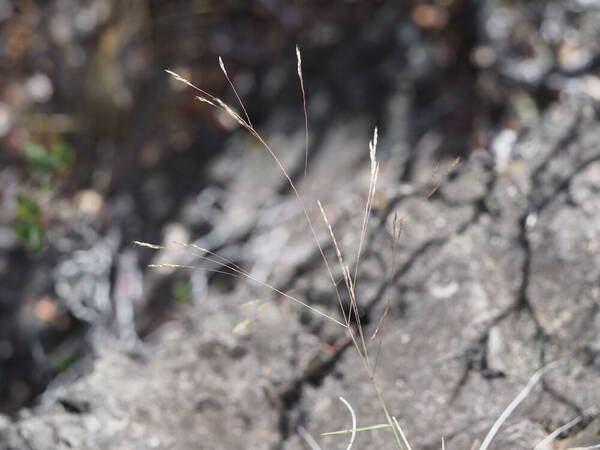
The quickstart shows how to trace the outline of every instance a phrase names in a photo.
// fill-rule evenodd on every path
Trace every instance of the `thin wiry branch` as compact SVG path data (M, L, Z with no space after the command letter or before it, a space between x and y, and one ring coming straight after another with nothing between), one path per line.
M378 332L380 328L383 328L384 322L388 315L390 306L390 302L388 298L385 304L384 311L381 318L371 338L372 341L376 337ZM374 376L377 368L383 341L383 336L381 335L378 342L373 365L373 376Z
M348 267L343 257L339 246L331 225L320 201L317 201L320 210L324 221L328 229L335 249L339 264L342 269L345 283L350 299L349 311L347 316L344 314L348 327L350 327L351 310L352 312L353 310L357 321L357 326L362 344L362 352L360 352L360 347L358 347L360 353L364 355L365 362L367 367L370 367L366 343L360 324L358 310L352 278Z
M344 313L343 308L343 304L340 293L337 286L333 272L328 262L322 247L319 241L303 197L280 160L260 134L250 127L250 131L259 141L271 156L285 177L288 183L301 206L306 220L315 243L323 260L331 282L335 290L339 305L342 310L342 316Z
M310 434L302 425L298 425L297 431L300 436L306 443L310 448L310 450L321 450L321 448L317 442Z
M219 59L218 57L220 67L226 78L236 97L245 115L247 122L252 127L252 123L245 107L242 100L237 91L234 84L230 78L227 72L223 61L221 57L219 55Z
M392 415L393 422L397 430L401 437L403 445L404 445L406 450L412 450L410 445L396 417Z
M322 450L321 448L316 441L310 434L302 425L298 425L297 430L299 434L302 438L307 444L310 448L312 450Z
M297 66L297 71L299 79L302 96L303 107L305 126L305 161L304 172L305 178L307 174L308 156L308 118L307 109L306 96L303 77L301 57L300 50L298 46L296 46Z
M182 82L203 94L204 98L202 101L206 101L217 108L222 109L242 126L253 136L258 140L272 158L290 186L296 198L301 206L306 220L314 241L325 264L330 280L335 291L342 314L344 314L342 299L339 291L331 268L326 258L322 247L319 241L303 197L279 158L269 145L253 126L240 117L232 108L220 99L194 85L190 81L167 69L167 72L177 80ZM334 319L335 322L344 326L340 321Z
M153 268L176 268L199 269L214 273L218 273L234 277L245 278L255 283L267 288L276 293L339 325L346 328L346 325L328 314L323 312L301 300L265 282L254 277L246 271L235 264L226 266L229 271L217 269L213 269L200 266L180 264L160 263L162 264L149 264L148 267ZM201 260L222 266L224 261L229 261L225 258L214 254L214 253L200 247L195 246L195 248L216 256L217 257L210 257L195 253L193 254ZM164 247L152 244L137 241L133 241L136 245L156 249L164 248ZM177 243L186 247L194 247L182 243Z

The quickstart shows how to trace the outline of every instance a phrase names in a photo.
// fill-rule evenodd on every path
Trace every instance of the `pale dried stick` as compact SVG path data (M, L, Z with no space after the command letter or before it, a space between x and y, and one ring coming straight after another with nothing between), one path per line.
M540 379L550 370L554 368L558 365L558 361L551 363L535 372L533 376L529 380L526 386L513 400L505 409L493 425L479 449L480 450L487 450L492 441L500 428L509 417L520 404L524 400L526 399Z
M312 436L302 425L298 425L297 430L299 434L302 438L307 444L310 448L312 450L322 450L321 448Z
M584 418L581 416L579 416L574 419L560 427L555 430L551 433L545 438L536 445L533 450L542 450L546 448L550 444L554 441L555 438L565 431L569 429L580 422Z
M352 420L352 431L351 438L346 449L347 450L351 450L355 440L357 424L356 415L352 407L348 401L342 397L340 396L339 398L342 403L347 407L350 412Z

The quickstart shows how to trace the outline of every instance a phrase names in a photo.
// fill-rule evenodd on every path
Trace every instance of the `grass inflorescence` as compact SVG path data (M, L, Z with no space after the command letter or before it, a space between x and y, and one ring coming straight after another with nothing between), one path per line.
M362 221L353 268L348 265L339 244L330 221L320 200L317 204L322 220L328 231L342 275L343 283L339 283L320 243L304 197L283 165L281 160L254 126L239 94L225 67L223 60L219 57L219 65L232 90L241 109L241 114L221 99L200 88L187 79L172 71L166 70L171 76L198 92L196 99L226 113L256 139L270 156L286 180L302 210L308 228L320 255L336 298L339 313L338 318L311 305L289 292L285 292L255 277L233 261L192 243L174 242L178 246L194 253L195 257L216 267L211 268L192 265L163 263L148 265L154 268L172 268L201 269L229 276L245 279L263 287L334 324L345 331L359 358L372 387L374 395L386 419L386 423L357 428L357 416L351 405L341 396L340 400L350 412L352 428L330 432L321 435L351 435L347 450L353 446L357 432L381 429L389 429L392 434L396 448L402 450L412 449L398 420L392 413L385 399L384 390L380 387L376 374L377 363L382 341L381 335L390 309L388 300L371 336L367 337L361 322L356 294L356 285L360 263L376 191L379 167L376 156L378 137L377 127L369 144L370 174L368 191L362 215ZM503 424L516 408L529 394L535 385L547 371L557 365L551 363L534 374L527 385L507 407L491 428L481 445L475 443L473 449L487 450ZM305 158L305 175L308 162L308 122L306 93L303 76L300 49L296 47L297 66L304 116ZM396 244L403 230L403 221L394 215L392 224L391 259L392 274L395 263ZM442 176L435 172L433 177L439 179L424 197L431 198L440 187L443 180L460 163L457 158ZM297 431L311 449L321 449L316 441L302 426ZM549 443L565 428L578 423L577 418L549 435L534 448L540 448ZM134 240L136 245L162 251L163 246ZM248 326L251 321L247 320L237 325L233 331L237 333ZM374 352L371 343L378 337ZM445 443L442 438L441 448L445 449Z

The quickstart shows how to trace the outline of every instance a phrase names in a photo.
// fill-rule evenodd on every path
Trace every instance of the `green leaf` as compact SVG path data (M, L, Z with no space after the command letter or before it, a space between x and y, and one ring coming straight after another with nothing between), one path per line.
M23 246L30 250L35 251L40 250L44 243L44 231L41 218L41 209L36 201L32 197L25 195L19 195L17 198L17 220L14 229L18 239Z
M56 163L49 153L48 149L42 145L33 141L27 141L24 146L24 157L33 170L44 171L50 171L56 168Z
M23 153L25 158L32 170L54 174L58 171L67 167L72 164L74 157L73 150L68 144L63 141L58 141L48 148L41 144L34 141L27 141L24 146Z
M17 196L17 215L19 219L26 220L39 220L41 216L41 210L37 202L32 197L28 195L23 194Z
M54 370L58 372L63 372L71 366L75 362L76 356L76 352L72 350L64 350L58 352L50 358L50 363Z
M192 298L192 288L191 283L181 280L177 280L172 289L172 294L175 300L179 302L186 303L190 302Z
M72 149L66 142L62 141L57 141L50 149L50 155L57 168L64 168L72 164L74 160L74 154Z
M15 225L15 232L22 245L28 249L34 251L38 251L43 247L44 241L44 230L40 225L30 222L20 222Z

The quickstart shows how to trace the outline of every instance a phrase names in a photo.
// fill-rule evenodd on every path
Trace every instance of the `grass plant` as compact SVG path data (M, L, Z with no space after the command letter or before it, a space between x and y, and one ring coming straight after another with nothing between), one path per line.
M207 249L191 244L176 242L176 244L198 252L197 256L200 260L215 264L223 269L208 269L214 272L244 278L269 289L279 295L305 308L340 327L348 334L364 368L386 419L385 427L391 429L396 447L401 450L412 450L396 418L391 414L376 376L376 358L371 357L368 341L361 323L355 289L359 268L360 259L362 254L375 194L379 168L376 158L378 135L377 128L374 129L373 137L369 144L370 168L370 178L367 199L364 207L358 247L353 268L349 267L343 255L330 222L320 201L317 202L321 216L329 232L342 273L344 287L349 301L345 303L333 271L319 240L304 197L273 149L253 125L246 108L233 82L229 76L223 61L219 56L219 65L231 88L241 109L241 114L222 100L197 86L187 79L172 71L166 70L171 76L198 92L196 99L223 111L254 137L269 154L284 177L301 207L307 225L320 254L337 300L340 317L335 317L317 308L298 298L254 277L244 269L230 260ZM305 131L305 174L308 161L308 116L300 50L296 46L297 69L303 103ZM352 447L357 429L354 411L346 400L340 399L350 409L353 418L352 437L348 448ZM196 266L173 264L157 264L150 267L200 268ZM372 337L374 340L378 331L383 325L388 308L387 307ZM157 249L164 248L158 245L136 241L136 245ZM381 428L379 424L374 427L366 427L361 430Z
M192 265L172 264L156 264L149 267L162 267L200 269L235 277L243 278L263 287L334 324L345 332L351 341L372 387L374 395L386 419L386 423L357 428L357 419L354 409L343 397L339 399L350 411L352 428L330 432L322 435L351 434L347 450L353 446L357 432L379 429L389 429L393 436L395 447L400 450L412 450L401 426L386 402L384 392L378 381L376 374L377 362L381 345L380 331L384 327L389 307L387 303L372 335L367 338L359 315L356 288L359 267L376 190L379 168L376 156L378 133L376 127L369 143L370 173L368 192L362 215L362 222L354 266L350 268L342 252L330 221L321 202L317 200L317 205L330 237L343 278L343 292L340 288L320 242L305 199L274 150L253 125L246 108L233 82L228 74L223 60L219 57L219 65L230 86L241 109L241 114L222 100L197 86L187 79L174 72L166 70L171 76L198 92L196 99L224 112L255 138L270 156L286 180L302 210L308 228L320 255L337 301L339 315L335 317L288 292L283 291L255 277L233 261L192 243L173 242L189 251L202 261L216 265L217 269ZM491 428L481 445L475 443L473 449L488 450L502 425L522 401L526 398L543 375L556 365L552 364L541 369L533 375L528 384L507 407ZM297 68L304 112L305 144L305 175L308 161L308 123L307 106L300 50L296 46ZM395 244L402 231L402 221L393 216L392 265L394 265ZM302 426L297 431L312 450L320 449L316 441ZM563 430L577 423L576 419L550 435L534 448L538 450L553 439ZM165 247L135 240L136 245L159 250ZM436 184L426 197L432 196L440 186L441 182ZM445 449L446 445L442 437L441 448ZM379 335L379 339L375 345L370 345ZM449 171L459 163L456 159Z

